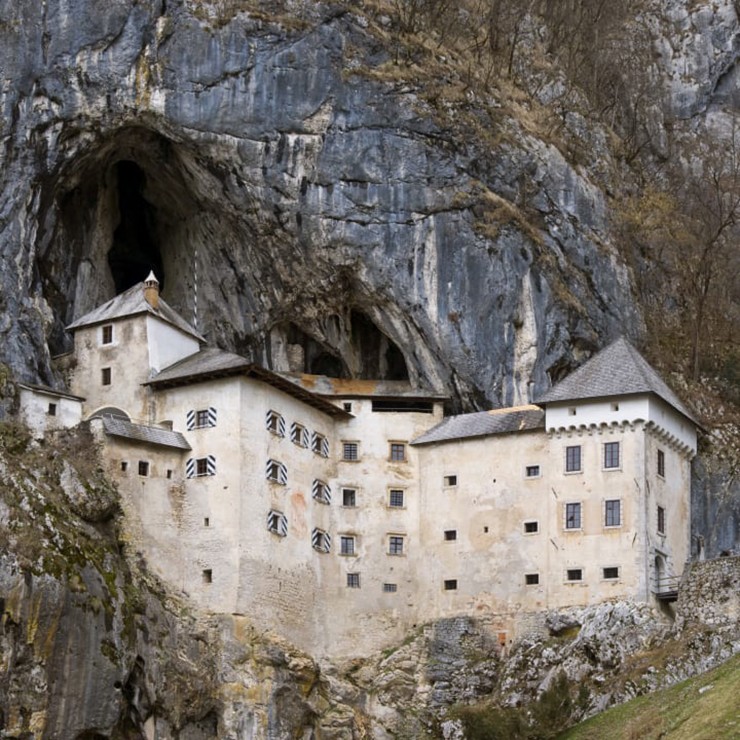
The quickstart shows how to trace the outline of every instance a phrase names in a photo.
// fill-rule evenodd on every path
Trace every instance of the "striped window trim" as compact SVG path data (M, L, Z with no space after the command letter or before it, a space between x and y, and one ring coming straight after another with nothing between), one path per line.
M290 428L290 438L293 443L299 446L306 448L310 447L311 439L310 432L303 425L293 421Z
M317 501L324 504L330 504L332 496L330 486L321 480L315 479L312 486L312 497Z
M312 547L319 552L326 553L330 552L332 542L330 534L324 530L318 528L314 528L311 537Z
M287 468L284 463L272 459L268 459L265 470L265 475L268 480L278 483L282 485L287 485Z
M272 409L266 412L266 418L265 422L267 430L280 437L285 437L286 429L285 421L282 415Z
M217 410L213 407L209 407L208 409L194 410L196 409L189 410L186 414L186 427L188 431L200 428L216 427L217 421ZM204 413L206 418L206 423L197 423L198 417Z
M281 537L287 537L288 529L287 517L282 512L275 510L270 510L267 516L267 530Z
M208 476L212 476L216 474L216 459L214 455L208 455L204 458L189 458L186 462L186 478L191 478ZM197 465L199 460L205 460L206 464L206 472L198 474L197 469Z
M314 431L311 437L311 447L314 452L324 457L329 457L329 444L327 438L323 435Z

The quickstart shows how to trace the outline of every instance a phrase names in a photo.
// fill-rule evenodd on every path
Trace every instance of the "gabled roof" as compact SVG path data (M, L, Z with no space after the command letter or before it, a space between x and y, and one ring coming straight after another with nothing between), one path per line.
M170 430L133 423L124 419L110 416L102 416L104 430L108 435L121 437L132 440L189 451L191 447L181 433Z
M260 380L333 417L351 418L351 414L317 394L309 391L276 373L254 364L241 356L216 348L204 348L199 351L162 370L144 385L148 385L156 390L187 385L225 377L244 376Z
M446 418L439 424L426 432L410 444L416 445L509 433L528 431L538 429L544 429L545 425L544 411L536 405L527 405L518 407L507 408L452 416Z
M699 424L693 415L642 356L625 338L621 337L597 353L584 364L536 400L538 404L546 405L552 403L647 393L656 395L662 399L694 423Z
M73 331L84 327L108 322L119 319L147 313L152 315L174 326L180 330L192 336L201 342L205 342L204 338L187 322L160 297L158 303L158 308L153 308L146 300L144 296L144 283L140 282L95 309L72 322L66 329Z

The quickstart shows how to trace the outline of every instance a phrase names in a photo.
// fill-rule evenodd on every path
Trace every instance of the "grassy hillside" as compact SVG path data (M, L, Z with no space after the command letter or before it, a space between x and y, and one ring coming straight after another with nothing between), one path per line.
M561 736L562 740L638 740L651 740L659 738L663 740L716 740L740 737L740 654L711 671L667 689L648 696L643 696L609 710L582 723Z

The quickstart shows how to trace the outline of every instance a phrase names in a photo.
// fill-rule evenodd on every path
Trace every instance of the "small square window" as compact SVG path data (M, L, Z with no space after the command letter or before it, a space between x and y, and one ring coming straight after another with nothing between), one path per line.
M359 445L355 442L343 442L343 460L348 461L357 461L359 458Z
M483 532L486 533L490 532L489 531L489 527L488 526L484 526L483 528Z
M360 588L360 573L347 573L347 588Z
M455 530L445 530L444 533L444 540L447 541L453 541L457 540L457 531Z
M457 486L457 475L447 475L449 476L444 476L444 485L449 487L453 486Z
M57 414L57 404L55 403L49 403L48 405L47 414L50 416L56 416Z
M397 591L397 584L395 583L384 583L383 586L383 592L388 593L396 593Z
M665 477L665 456L664 451L659 449L657 452L657 473L659 477Z
M404 537L391 535L389 538L389 545L388 554L393 555L403 555L404 551Z
M528 534L539 533L539 526L538 521L528 521L524 523L524 532Z
M196 461L196 465L195 476L199 477L208 475L208 463L207 458L197 458Z
M532 465L526 466L525 473L527 478L536 478L540 476L540 465Z
M571 416L575 416L576 414L576 408L574 407L569 407L568 410L568 415Z
M583 580L583 570L580 568L576 568L572 569L568 569L566 572L566 577L567 581L572 582L577 582Z
M355 555L355 536L340 536L340 555Z
M605 503L605 514L604 525L607 527L616 527L621 526L621 500L607 500Z
M614 580L619 578L619 567L603 567L603 580Z
M611 410L614 412L619 411L619 403L615 402L614 402L612 403L611 404Z
M581 503L567 503L565 513L566 514L565 525L566 529L581 529Z
M211 584L212 582L212 569L204 569L202 572L202 582L205 584Z
M525 575L525 585L539 585L539 573L529 573Z
M173 474L173 470L171 469L167 469L166 474L167 479L172 479Z
M566 472L581 472L581 445L566 446L566 466L565 468Z
M604 444L604 469L615 469L620 467L620 442L609 442Z
M666 523L665 510L663 506L657 506L657 531L661 534L665 534Z
M350 508L356 506L356 489L344 488L342 490L342 506Z
M128 462L126 461L122 461L121 464L121 470L122 472L126 472L128 469Z
M208 409L204 410L197 410L195 417L195 428L204 428L210 426L209 421Z
M103 325L101 332L101 340L102 344L111 344L113 341L113 325Z
M343 404L343 408L345 412L351 413L352 411L352 403L350 402L344 402Z
M102 385L111 385L111 368L101 368L101 381Z
M389 492L389 507L394 508L404 508L404 491L401 489L391 489Z
M396 462L406 462L406 453L405 455L406 445L403 443L397 443L393 442L395 443L390 443L390 460Z
M149 462L145 461L138 461L138 474L141 476L149 476Z
M451 590L457 590L458 584L457 579L449 579L444 581L444 590L448 591Z

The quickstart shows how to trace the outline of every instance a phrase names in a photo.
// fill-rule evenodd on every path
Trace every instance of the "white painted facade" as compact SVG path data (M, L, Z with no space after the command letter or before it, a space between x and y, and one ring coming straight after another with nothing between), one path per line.
M208 611L248 614L260 628L275 630L316 655L362 655L396 642L414 625L430 619L464 613L486 619L499 634L516 635L525 616L551 608L622 598L652 601L659 576L680 574L689 555L689 474L697 437L693 421L651 393L547 404L542 423L506 432L428 441L419 438L443 422L441 398L407 390L392 399L387 389L368 381L334 381L330 388L312 376L291 380L247 365L216 366L157 382L157 371L178 360L201 356L196 338L148 313L112 320L114 342L102 342L102 325L77 325L72 390L85 395L85 419L105 407L118 409L132 421L172 429L190 449L107 434L97 420L109 472L118 482L124 507L127 547L142 553L153 570ZM110 383L102 382L105 367L111 368ZM513 411L490 412L505 418Z
M35 433L42 435L46 432L57 429L73 427L80 423L82 416L82 398L59 392L53 389L23 384L18 384L19 404L19 415L23 422Z

